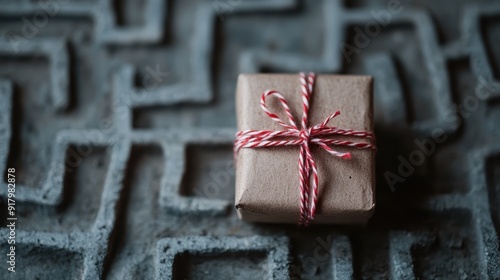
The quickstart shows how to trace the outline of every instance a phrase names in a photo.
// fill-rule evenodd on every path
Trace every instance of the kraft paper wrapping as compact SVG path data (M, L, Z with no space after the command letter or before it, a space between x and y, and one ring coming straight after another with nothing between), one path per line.
M236 165L236 186L235 205L239 216L242 220L256 222L297 223L300 215L299 146L248 149L243 147L238 153ZM375 171L374 167L375 151L335 146L331 146L338 151L350 151L353 157L349 160L341 159L332 155L315 145L310 145L312 154L318 168L319 182L319 195L316 216L313 223L356 224L363 224L372 216L375 205ZM373 131L372 76L318 75L311 100L308 126L318 125L329 115L340 109L341 115L330 121L329 126L335 126L340 128ZM254 129L259 130L284 130L260 109L260 97L265 90L272 89L279 91L286 99L298 126L302 115L301 91L298 74L241 74L238 79L236 95L236 105L238 130ZM266 98L269 110L288 123L283 109L277 99L273 96ZM333 136L339 139L362 141L366 143L366 139L341 136Z

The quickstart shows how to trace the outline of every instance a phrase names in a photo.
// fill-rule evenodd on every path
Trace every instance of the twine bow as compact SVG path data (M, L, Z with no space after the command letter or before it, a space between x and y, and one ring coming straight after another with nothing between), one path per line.
M300 145L299 164L300 194L300 215L299 224L306 226L314 219L319 190L318 185L318 173L316 165L311 153L309 144L316 144L332 155L344 159L351 159L351 152L339 152L332 149L329 145L353 147L360 149L375 149L375 145L371 143L359 142L355 142L325 138L325 136L338 135L357 137L374 140L374 133L367 131L353 130L327 126L330 120L341 114L339 110L329 116L320 124L312 127L308 127L309 103L312 94L315 81L315 77L314 73L310 73L306 76L303 72L299 74L302 94L302 102L303 113L301 121L301 129L298 128L292 115L286 100L280 93L274 90L267 90L262 94L260 104L263 111L274 121L281 125L285 130L278 131L266 130L242 130L237 133L234 148L235 154L242 148L257 148L291 146ZM283 121L275 114L269 111L266 104L266 98L273 95L276 96L284 109L288 119L288 124ZM312 180L312 192L309 184Z

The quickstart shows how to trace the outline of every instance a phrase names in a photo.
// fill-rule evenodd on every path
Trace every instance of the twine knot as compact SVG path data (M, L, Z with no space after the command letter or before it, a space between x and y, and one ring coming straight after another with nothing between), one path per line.
M300 139L302 139L303 143L309 143L311 136L312 132L312 128L308 128L306 129L302 129L299 134Z

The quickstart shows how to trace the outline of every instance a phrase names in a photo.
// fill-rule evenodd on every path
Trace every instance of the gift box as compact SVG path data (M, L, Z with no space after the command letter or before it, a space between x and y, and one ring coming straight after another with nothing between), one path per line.
M279 147L240 148L235 155L236 165L236 181L235 206L240 219L253 222L297 223L301 216L301 192L299 186L299 153L300 147L291 145ZM312 142L309 149L317 167L318 183L319 190L313 223L350 224L363 224L372 216L375 205L375 171L374 167L375 149L359 149L347 146L330 146L337 152L350 152L352 158L346 159L334 156ZM353 130L373 131L372 76L326 75L318 75L315 80L309 103L309 127L322 123L326 117L338 110L342 113L330 121L327 126ZM284 131L283 127L276 123L261 109L261 95L268 90L277 90L287 102L291 113L299 127L303 109L303 97L301 93L301 85L298 74L241 74L238 79L236 94L236 109L238 130L263 130ZM278 98L268 97L265 102L269 111L275 114L287 123L287 116ZM324 138L346 141L369 142L372 140L346 135L328 135Z

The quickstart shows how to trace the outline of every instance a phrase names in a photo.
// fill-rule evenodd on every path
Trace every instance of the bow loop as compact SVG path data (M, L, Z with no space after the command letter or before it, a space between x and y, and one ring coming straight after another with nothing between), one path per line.
M290 109L286 100L279 92L272 90L268 90L262 94L261 101L261 107L264 112L274 121L285 128L286 129L292 131L298 131L298 129L293 116L291 113ZM271 96L274 95L277 97L281 104L284 109L289 121L290 125L288 125L283 121L275 114L269 111L266 104L266 97Z

